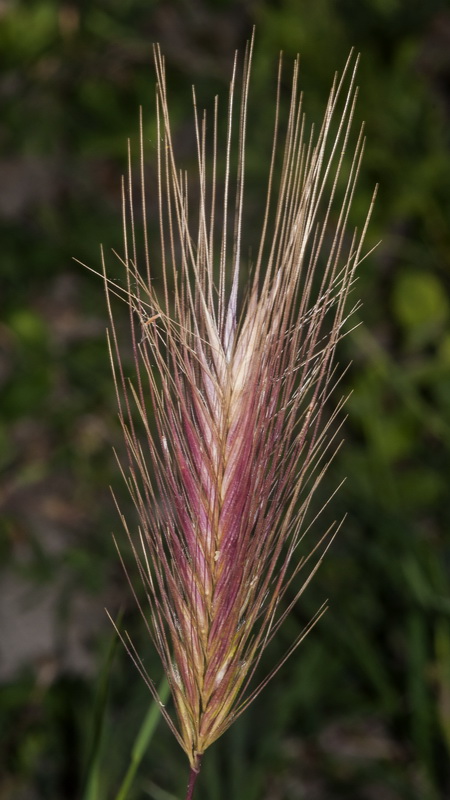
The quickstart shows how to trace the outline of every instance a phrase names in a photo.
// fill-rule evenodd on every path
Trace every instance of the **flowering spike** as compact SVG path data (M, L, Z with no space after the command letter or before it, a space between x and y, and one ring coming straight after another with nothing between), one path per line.
M361 235L348 232L348 219L364 147L362 131L356 138L349 168L344 157L350 146L356 94L354 81L357 62L351 55L341 78L335 77L321 127L307 135L298 82L298 59L294 64L290 107L284 140L279 128L280 64L267 195L256 262L247 293L239 300L242 247L247 108L253 41L245 53L240 108L236 110L236 59L229 94L223 187L217 179L218 105L215 101L210 157L205 113L199 115L194 94L194 123L197 143L198 173L195 193L176 163L166 91L164 58L155 47L157 131L157 203L160 225L163 292L155 291L146 228L143 127L141 114L141 191L144 232L145 269L138 268L131 168L123 187L124 266L127 278L126 289L113 283L103 269L111 325L110 352L129 462L123 473L140 520L137 536L124 527L131 540L150 610L141 610L169 680L177 719L162 711L191 762L191 794L204 750L221 735L266 684L271 674L250 691L249 686L264 650L314 574L336 530L331 527L309 553L299 557L299 547L310 525L306 523L311 500L336 449L335 419L342 406L323 414L337 380L334 353L349 313L346 302L352 286L367 222ZM136 376L130 383L123 372L109 295L117 294L128 303ZM126 646L155 696L156 690L131 642ZM286 653L290 654L323 612L323 607ZM239 115L236 168L233 163L235 116ZM303 568L307 573L300 590L294 580ZM195 214L189 198L195 197ZM290 588L293 596L283 603Z

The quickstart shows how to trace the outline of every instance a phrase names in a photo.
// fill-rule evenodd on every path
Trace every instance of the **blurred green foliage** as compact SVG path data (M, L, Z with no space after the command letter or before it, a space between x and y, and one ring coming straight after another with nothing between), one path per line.
M257 28L248 141L249 243L261 217L260 200L272 132L277 53L284 50L286 93L290 61L300 51L307 117L319 120L335 69L341 69L352 45L360 52L358 118L366 120L367 150L352 217L360 225L376 182L380 188L367 243L368 250L382 241L360 268L357 291L363 302L362 324L341 344L342 363L352 360L341 390L350 393L344 445L332 467L323 493L347 479L322 521L348 514L341 533L315 581L268 655L267 667L283 653L325 595L332 608L254 706L206 755L198 798L309 800L436 800L450 797L450 505L447 498L450 473L450 229L447 217L450 187L450 12L447 0L276 0L169 2L142 0L6 0L0 4L0 208L2 315L0 326L0 471L2 583L0 626L0 799L5 800L71 800L82 796L100 694L104 716L95 759L98 800L113 799L125 775L135 739L150 702L150 695L120 646L108 657L112 632L101 614L105 604L114 616L122 606L125 626L134 636L156 681L161 673L129 593L109 534L120 527L107 489L110 483L126 508L128 502L111 450L121 446L105 340L106 319L101 283L71 260L75 256L98 270L98 243L121 250L120 177L126 162L126 137L136 143L138 108L143 104L151 186L154 140L152 42L159 41L165 53L176 143L186 161L196 160L189 85L196 82L200 105L225 94L235 48L242 50L254 22ZM131 799L181 797L185 775L184 756L161 723L129 794ZM152 236L158 222L151 211L148 224Z

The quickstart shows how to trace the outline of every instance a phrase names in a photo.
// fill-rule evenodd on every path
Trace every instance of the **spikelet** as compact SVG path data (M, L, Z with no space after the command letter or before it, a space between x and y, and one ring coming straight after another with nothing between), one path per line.
M351 161L343 159L350 142L356 95L355 82L356 59L350 56L342 77L335 76L321 128L307 133L298 84L298 60L294 65L289 115L283 136L279 129L281 59L275 108L273 146L258 248L248 288L240 292L246 141L246 120L253 41L246 48L238 113L235 95L237 64L235 60L228 101L224 180L217 180L218 100L214 108L211 136L207 136L206 114L198 115L194 93L194 116L199 166L194 191L177 165L172 140L163 57L156 46L157 188L150 193L159 209L163 289L154 290L146 216L142 120L141 125L141 174L144 268L138 266L131 169L123 189L125 290L109 279L103 266L111 323L110 349L129 464L122 469L139 517L138 532L125 527L133 546L149 607L141 610L168 677L176 712L174 719L161 709L191 764L191 792L202 754L248 706L278 667L252 689L250 684L262 654L313 575L336 529L332 527L304 554L299 546L312 521L306 518L313 495L336 448L336 416L343 405L323 413L338 379L334 362L335 350L351 310L346 305L368 220L360 234L348 231L348 218L364 146L363 131L355 136ZM132 383L124 376L110 302L111 292L128 302L136 373ZM155 697L156 690L131 642L126 645ZM323 607L289 649L286 659L324 611ZM302 569L306 572L300 588L296 579ZM195 200L195 214L189 204L190 195Z

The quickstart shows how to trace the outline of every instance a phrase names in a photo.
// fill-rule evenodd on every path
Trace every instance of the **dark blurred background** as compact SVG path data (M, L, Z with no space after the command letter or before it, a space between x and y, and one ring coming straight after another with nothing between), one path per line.
M105 341L106 316L101 282L72 260L73 256L98 269L100 243L121 249L120 177L124 169L128 135L136 145L139 105L144 105L148 162L155 156L153 42L159 42L166 56L175 144L187 162L195 163L190 86L196 82L200 105L211 104L215 92L225 97L235 48L242 50L255 22L257 33L251 91L248 154L250 197L262 196L272 129L278 51L285 51L284 89L288 95L290 64L299 50L307 111L312 119L320 119L334 71L342 68L352 45L360 52L358 120L366 120L368 145L352 219L360 225L376 181L381 185L366 248L383 241L359 269L362 325L342 343L341 358L353 363L343 382L352 391L344 431L345 443L323 487L323 497L346 475L346 481L328 514L347 520L327 560L268 655L267 665L275 662L324 598L330 598L330 611L255 704L206 755L198 800L434 800L450 798L450 506L448 490L450 467L450 6L443 0L249 0L245 2L121 0L66 1L0 0L0 277L1 281L0 360L1 409L0 432L0 800L113 800L130 761L131 750L151 697L120 644L116 648L105 606L133 636L150 672L158 682L162 674L128 589L110 535L122 535L109 490L111 484L127 510L129 505L111 449L122 447ZM127 797L133 800L181 798L186 774L186 759L161 721ZM96 759L96 788L85 789L90 755ZM260 212L250 199L250 240ZM120 279L120 268L110 256L110 275Z

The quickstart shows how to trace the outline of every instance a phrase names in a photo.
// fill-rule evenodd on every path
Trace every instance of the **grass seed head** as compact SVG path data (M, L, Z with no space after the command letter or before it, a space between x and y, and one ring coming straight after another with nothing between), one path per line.
M131 165L123 187L123 211L125 288L109 280L103 265L111 321L110 350L128 459L122 470L139 517L137 532L123 522L133 548L149 606L141 611L170 683L176 716L162 711L195 771L202 753L242 713L276 670L253 687L252 679L262 654L313 575L336 529L332 528L302 556L299 547L309 525L305 517L335 448L335 418L343 402L329 412L330 395L336 384L335 351L350 312L347 302L360 256L367 220L361 235L349 230L348 219L364 146L363 134L351 134L356 95L355 74L357 59L350 56L342 77L334 79L321 127L307 131L298 84L298 60L294 63L289 111L284 133L279 126L281 59L273 118L274 134L258 246L248 286L242 291L244 204L247 112L253 41L245 54L238 98L235 59L226 112L228 123L222 150L218 132L219 105L216 100L211 124L193 102L198 165L194 186L176 163L166 88L164 59L156 46L157 186L150 193L158 208L162 259L162 289L153 283L152 242L148 241L142 121L140 177L144 264L139 265ZM124 374L110 300L115 293L128 303L136 377L131 382ZM156 690L131 642L126 645L154 695ZM292 644L286 658L324 611L323 607ZM225 175L219 181L216 156L224 151Z

